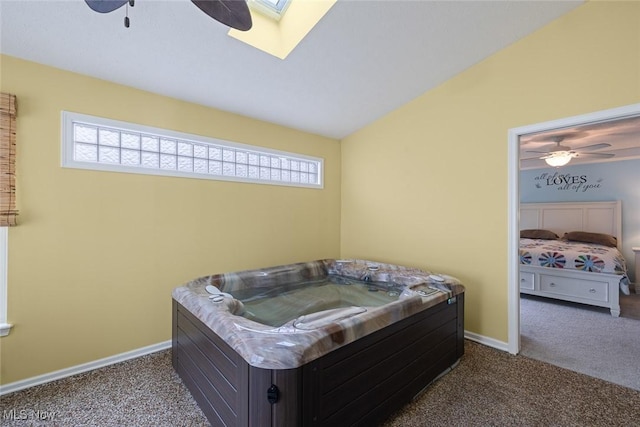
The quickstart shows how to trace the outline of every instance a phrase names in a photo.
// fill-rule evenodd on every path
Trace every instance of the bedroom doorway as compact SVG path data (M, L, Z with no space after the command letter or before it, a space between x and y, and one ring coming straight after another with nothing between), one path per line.
M520 172L520 145L521 137L527 135L576 127L640 116L640 103L627 106L536 124L510 129L508 134L508 251L508 351L512 354L518 354L521 349L521 329L518 246L519 238Z

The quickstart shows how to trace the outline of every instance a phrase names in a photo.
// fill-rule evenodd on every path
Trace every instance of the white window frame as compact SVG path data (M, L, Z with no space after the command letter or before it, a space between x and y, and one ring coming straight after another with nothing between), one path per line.
M8 272L8 227L0 227L0 337L8 335L13 325L7 323L7 294Z
M248 4L250 8L261 13L266 16L276 21L280 21L290 4L292 0L279 0L274 3L264 0L249 0Z
M61 167L128 173L193 178L284 186L290 186L317 189L322 189L324 184L324 159L316 157L276 150L164 129L66 111L62 111L61 118L62 125L61 144ZM74 124L86 125L119 132L146 135L174 140L178 143L206 146L208 151L212 146L216 147L227 148L236 152L244 152L264 157L268 156L273 163L286 158L290 163L303 164L309 168L315 168L317 177L316 182L298 182L273 179L261 176L257 179L249 177L179 170L144 167L142 164L131 166L118 163L101 163L97 161L82 161L75 159L74 152L76 142L74 138ZM261 174L268 167L270 177L275 175L290 176L292 180L294 175L302 177L303 171L292 171L273 166L258 165ZM245 166L242 162L233 160L234 171L238 165ZM121 153L125 151L120 140L118 148ZM183 158L196 161L195 154ZM307 173L306 177L312 177L314 173ZM177 162L180 156L176 154ZM257 165L250 165L251 169ZM207 157L208 162L212 161Z

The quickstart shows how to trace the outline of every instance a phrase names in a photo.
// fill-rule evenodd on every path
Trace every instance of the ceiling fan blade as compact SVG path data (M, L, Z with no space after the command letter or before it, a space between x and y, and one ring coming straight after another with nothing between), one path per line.
M579 151L588 150L598 150L604 148L611 147L611 144L605 143L598 143L600 144L595 144L578 148L575 149Z
M526 161L537 160L541 160L541 157L528 157L526 158L520 158L520 161Z
M113 11L121 7L126 4L129 0L85 0L86 4L93 10L100 13L108 13Z
M549 151L541 151L529 150L525 150L526 153L532 153L545 154L549 154Z
M606 158L610 158L615 156L615 154L611 153L595 153L587 152L581 153L583 152L575 154L578 157L593 157Z
M252 21L250 12L247 4L245 0L191 0L199 9L212 18L230 27L243 31L249 30L252 26Z
M554 142L557 140L561 142L568 140L577 139L575 138L586 136L587 132L583 131L573 130L562 130L551 132L546 132L525 136L521 140L529 142L547 142L545 141Z

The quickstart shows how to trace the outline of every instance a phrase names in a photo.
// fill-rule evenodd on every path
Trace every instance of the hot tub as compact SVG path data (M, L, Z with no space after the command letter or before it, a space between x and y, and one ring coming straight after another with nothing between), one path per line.
M255 426L311 426L374 425L407 402L437 377L455 365L463 353L463 330L464 287L455 278L412 268L361 260L321 260L311 262L202 277L173 290L173 366L187 386L212 425Z

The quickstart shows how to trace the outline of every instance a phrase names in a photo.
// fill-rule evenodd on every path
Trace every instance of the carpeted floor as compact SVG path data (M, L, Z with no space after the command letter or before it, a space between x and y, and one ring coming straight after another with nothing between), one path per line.
M466 353L457 367L433 384L415 400L389 419L384 427L446 426L640 426L640 392L525 357L511 355L467 340L465 347ZM4 415L0 425L9 427L42 426L186 426L207 426L207 421L172 368L169 350L0 397L0 406ZM41 414L53 414L53 421L36 421L37 411ZM26 420L10 420L8 414L12 409L17 416L25 415Z
M628 295L620 294L621 317L633 319L640 320L640 293L635 293L635 292Z
M51 427L106 426L131 427L154 426L208 426L206 419L172 367L170 350L167 350L31 388L0 397L0 408L3 416L0 425L9 427L44 426ZM38 414L52 414L53 421L37 421ZM16 415L12 421L7 413L12 409ZM27 419L16 420L20 415Z
M521 355L539 360L628 387L640 390L640 321L627 317L613 318L607 309L566 302L545 298L529 296L521 296ZM622 316L628 316L640 307L640 295L635 294L626 299L622 307Z

